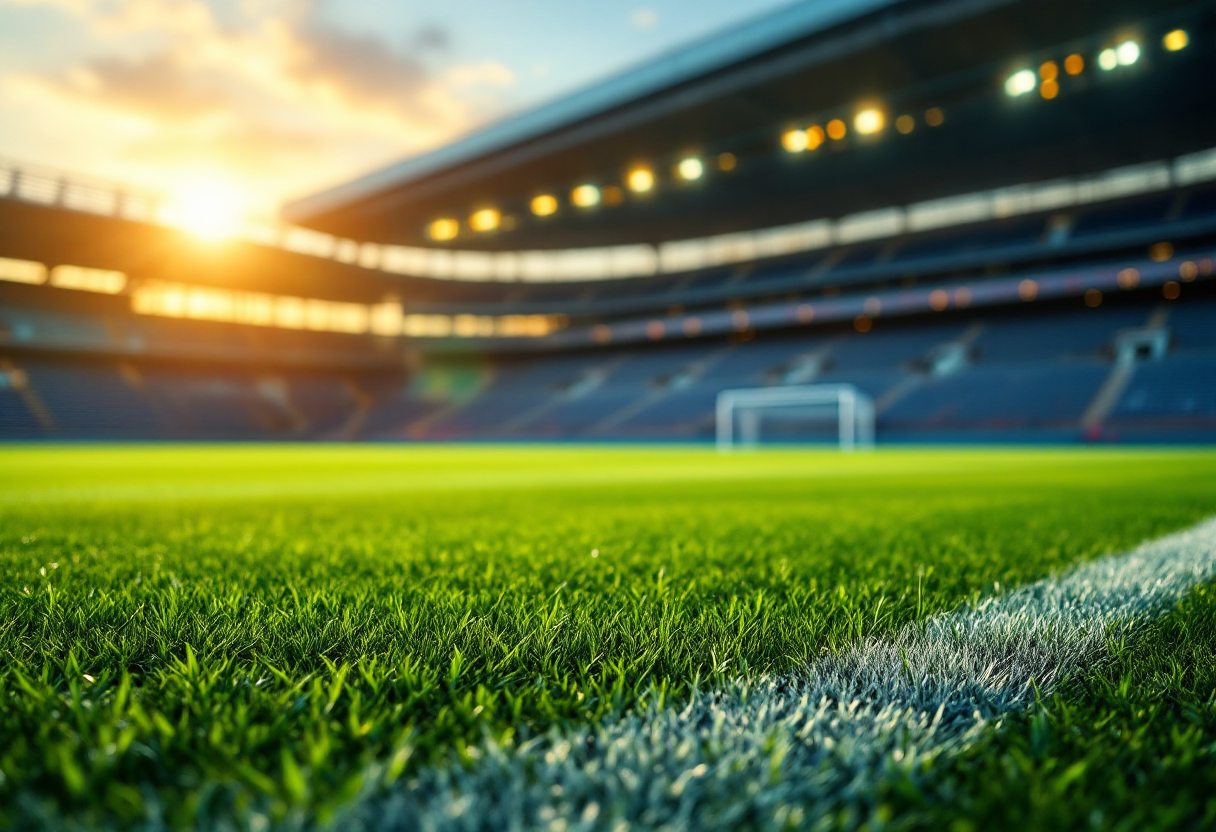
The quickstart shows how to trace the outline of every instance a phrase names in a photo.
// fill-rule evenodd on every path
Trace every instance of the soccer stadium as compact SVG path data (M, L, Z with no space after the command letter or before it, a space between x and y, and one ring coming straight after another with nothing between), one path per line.
M1201 0L809 0L773 7L562 95L486 122L431 149L286 202L275 219L256 219L72 169L0 158L0 651L0 828L40 830L567 830L1196 829L1216 827L1216 79L1216 6Z

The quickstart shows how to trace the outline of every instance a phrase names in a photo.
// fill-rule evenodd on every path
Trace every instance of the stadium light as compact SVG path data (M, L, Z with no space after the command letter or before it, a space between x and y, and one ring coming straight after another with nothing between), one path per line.
M571 202L576 206L582 208L588 208L593 207L599 204L601 197L600 190L596 186L589 184L584 184L573 189L571 193Z
M855 114L854 121L854 128L859 133L863 135L870 135L881 131L885 125L885 114L880 110L876 108L867 108Z
M1099 54L1097 60L1100 68L1105 71L1109 71L1115 69L1118 65L1118 59L1115 49L1111 48L1103 49Z
M459 232L459 224L455 219L447 218L441 218L430 223L427 228L428 237L433 240L439 242L449 241L455 238Z
M788 152L793 153L799 153L805 151L808 147L808 137L806 131L799 129L794 129L784 132L781 138L782 147Z
M558 201L552 194L542 194L533 198L530 204L531 210L534 215L543 217L552 215L558 210Z
M627 175L626 181L629 189L636 193L645 193L652 190L655 183L655 179L653 171L647 166L633 168Z
M1019 97L1032 91L1036 88L1038 80L1034 71L1029 69L1023 69L1011 75L1006 81L1004 87L1006 95L1010 97Z
M1115 50L1118 63L1123 66L1129 66L1137 62L1140 56L1141 52L1139 45L1136 41L1128 40L1118 45Z
M472 214L469 219L469 227L476 232L487 232L495 230L499 227L501 219L501 215L498 210L491 208L485 208L477 211Z
M677 172L680 177L687 181L692 181L702 178L704 171L704 164L699 158L693 157L688 157L681 160L677 166Z
M1163 39L1163 45L1166 50L1172 52L1180 51L1188 46L1189 42L1189 35L1184 29L1176 29L1166 34Z

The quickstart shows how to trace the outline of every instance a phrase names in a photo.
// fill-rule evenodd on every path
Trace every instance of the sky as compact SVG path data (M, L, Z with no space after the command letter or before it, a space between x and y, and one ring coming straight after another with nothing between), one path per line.
M421 3L409 0L0 0L0 157L152 188L173 196L220 188L243 210L268 215L282 203L442 144L479 126L559 96L736 23L788 4L790 0L451 0Z

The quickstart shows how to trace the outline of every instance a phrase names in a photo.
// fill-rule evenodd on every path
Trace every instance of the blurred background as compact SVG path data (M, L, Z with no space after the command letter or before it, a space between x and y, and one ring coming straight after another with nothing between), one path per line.
M1187 0L817 0L813 2L493 3L471 0L424 5L310 0L0 0L0 438L656 441L1101 442L1211 443L1216 428L1216 7Z

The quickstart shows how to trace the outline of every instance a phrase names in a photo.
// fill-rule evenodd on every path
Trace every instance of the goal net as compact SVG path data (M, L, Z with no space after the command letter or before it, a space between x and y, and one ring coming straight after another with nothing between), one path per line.
M807 385L725 390L717 396L716 417L717 448L721 450L758 446L766 436L770 441L787 442L836 441L842 450L873 446L875 414L872 398L851 384L836 385Z

